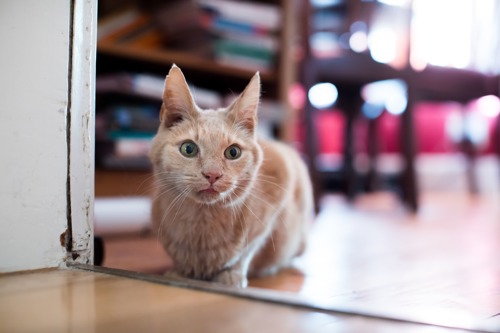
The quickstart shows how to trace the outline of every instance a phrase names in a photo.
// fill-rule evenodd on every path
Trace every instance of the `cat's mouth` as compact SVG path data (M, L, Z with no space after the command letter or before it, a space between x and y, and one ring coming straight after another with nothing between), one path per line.
M212 187L211 187L204 189L197 192L197 198L201 203L208 204L213 204L217 202L221 199L221 192L218 191Z
M200 194L212 195L216 195L221 194L218 191L211 187L206 189L205 189L198 192Z
M196 193L195 198L200 202L206 204L214 204L224 200L228 198L234 189L230 187L228 189L224 186L216 184L215 186L211 185L195 192Z

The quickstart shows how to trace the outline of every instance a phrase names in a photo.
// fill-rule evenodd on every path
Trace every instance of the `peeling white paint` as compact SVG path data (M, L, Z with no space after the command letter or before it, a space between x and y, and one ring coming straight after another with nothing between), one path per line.
M79 255L74 261L85 263L93 263L93 209L94 187L94 146L95 116L94 112L95 78L95 55L97 23L96 11L97 5L96 1L82 0L74 0L73 31L73 58L72 69L71 120L70 169L72 217L72 252Z

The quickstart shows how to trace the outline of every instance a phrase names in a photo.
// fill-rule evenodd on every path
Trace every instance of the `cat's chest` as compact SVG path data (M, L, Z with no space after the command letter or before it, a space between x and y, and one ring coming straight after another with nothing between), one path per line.
M238 218L229 214L219 211L197 209L195 214L178 214L174 216L164 231L169 241L178 250L188 251L201 253L209 251L218 251L225 250L230 251L240 247L245 233L244 224Z
M186 276L205 279L209 278L214 274L230 264L233 259L239 257L244 248L244 232L241 227L235 228L233 224L235 221L221 219L217 220L212 217L208 218L200 211L196 220L182 220L182 216L174 221L166 234L167 250L174 260L177 268L180 271Z

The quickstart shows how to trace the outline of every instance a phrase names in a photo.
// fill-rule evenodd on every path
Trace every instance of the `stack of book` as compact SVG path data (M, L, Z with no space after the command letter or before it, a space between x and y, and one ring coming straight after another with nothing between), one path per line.
M139 104L135 105L127 104L116 104L99 111L96 116L96 139L100 144L96 146L96 164L101 167L113 169L126 167L132 169L150 169L150 164L147 158L151 144L151 140L158 129L159 123L159 106L152 104Z
M250 2L226 0L197 0L201 10L200 20L202 26L215 36L213 44L213 51L215 60L228 65L263 71L272 70L279 47L279 40L277 33L281 23L281 11L277 5Z

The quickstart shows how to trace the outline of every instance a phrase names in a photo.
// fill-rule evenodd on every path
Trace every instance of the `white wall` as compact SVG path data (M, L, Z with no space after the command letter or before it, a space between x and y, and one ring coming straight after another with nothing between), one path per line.
M66 116L68 104L68 79L70 0L25 1L13 0L0 0L0 38L2 42L0 54L0 272L59 266L67 253L58 238L67 228L66 205L67 153L66 134Z

